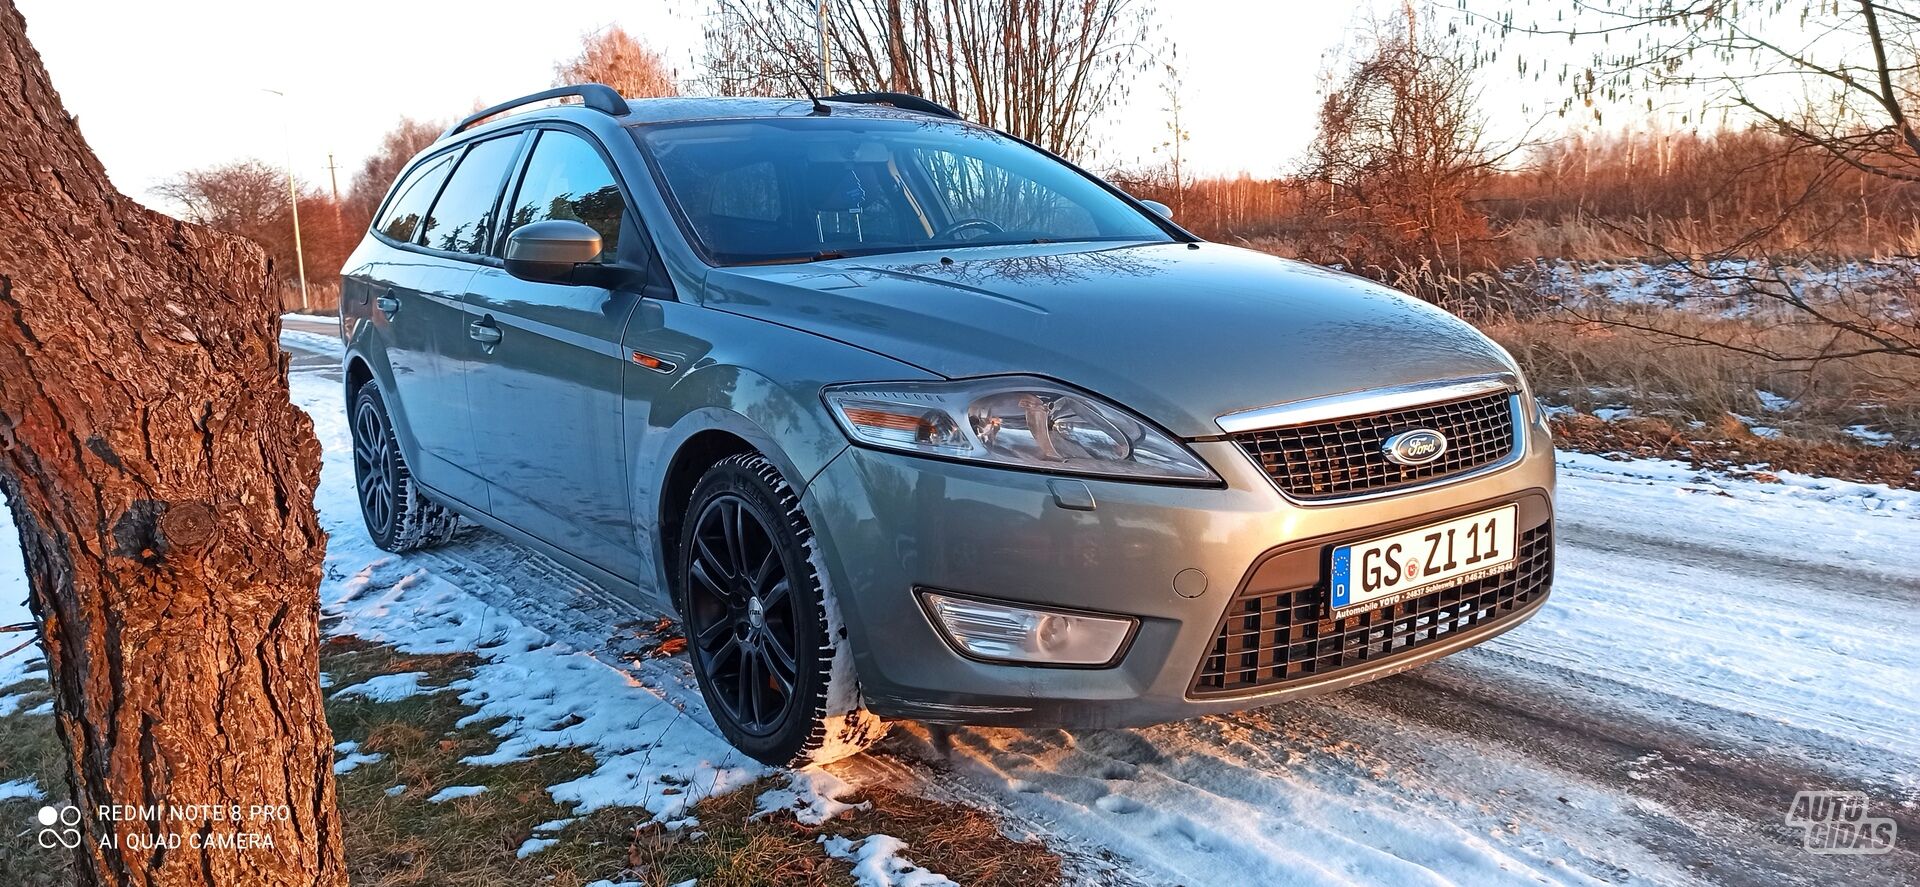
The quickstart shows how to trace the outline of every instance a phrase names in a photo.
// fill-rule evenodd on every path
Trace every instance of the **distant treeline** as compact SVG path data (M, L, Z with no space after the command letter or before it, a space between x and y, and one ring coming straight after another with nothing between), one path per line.
M1628 258L1666 249L1712 252L1734 247L1755 254L1782 252L1861 256L1920 253L1920 185L1869 175L1767 131L1745 130L1710 133L1662 133L1570 138L1540 146L1519 157L1511 169L1490 171L1475 179L1467 203L1487 219L1491 240L1483 255L1500 264L1542 256L1582 259ZM1283 251L1311 252L1309 244L1327 242L1326 229L1340 225L1315 189L1328 187L1302 178L1260 179L1247 176L1196 179L1177 190L1164 170L1116 172L1117 180L1137 194L1168 203L1184 226L1213 239L1254 242Z

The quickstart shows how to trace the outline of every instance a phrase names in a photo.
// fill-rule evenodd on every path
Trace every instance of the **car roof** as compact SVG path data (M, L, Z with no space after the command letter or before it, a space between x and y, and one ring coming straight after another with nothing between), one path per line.
M624 100L628 113L616 117L580 104L549 105L508 111L444 136L435 143L435 147L467 141L474 137L505 126L539 120L561 120L610 122L623 126L640 126L710 120L770 118L805 118L816 113L811 99L731 97L664 97ZM964 121L931 113L866 102L854 102L822 99L836 117L930 121L975 126Z
M629 114L621 121L629 125L681 122L694 120L809 116L814 113L814 104L810 99L725 97L670 97L627 100ZM875 104L846 102L824 99L823 103L831 108L834 116L882 117L924 120L931 118L947 121L951 119L922 112Z

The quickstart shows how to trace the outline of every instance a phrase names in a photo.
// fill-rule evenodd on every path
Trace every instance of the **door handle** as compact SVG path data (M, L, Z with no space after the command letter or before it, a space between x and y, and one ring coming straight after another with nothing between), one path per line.
M490 316L469 324L468 333L470 338L480 343L489 354L502 339L502 333Z
M383 294L375 300L376 306L391 320L400 310L401 304L397 298L393 297L390 290L387 294Z

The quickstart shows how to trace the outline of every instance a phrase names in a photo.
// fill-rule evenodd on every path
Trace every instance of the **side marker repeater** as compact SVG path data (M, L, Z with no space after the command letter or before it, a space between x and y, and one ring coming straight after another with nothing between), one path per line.
M676 363L635 349L631 354L631 358L634 363L648 369L664 374L672 374L677 367Z

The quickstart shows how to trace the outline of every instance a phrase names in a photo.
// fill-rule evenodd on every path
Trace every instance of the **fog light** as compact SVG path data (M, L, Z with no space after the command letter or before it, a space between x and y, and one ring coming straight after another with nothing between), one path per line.
M928 610L954 646L967 655L987 660L1055 665L1097 666L1111 664L1137 624L1135 619L1017 606L923 590L920 594Z

